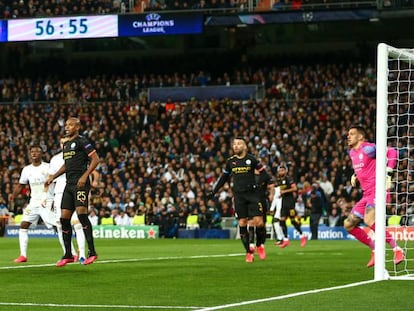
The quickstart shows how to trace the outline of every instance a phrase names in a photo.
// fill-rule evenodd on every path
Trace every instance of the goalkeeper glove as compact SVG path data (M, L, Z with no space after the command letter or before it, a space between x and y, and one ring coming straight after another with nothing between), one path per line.
M393 169L389 167L387 167L386 170L387 173L386 178L386 190L390 190L392 185L392 181Z
M351 177L351 180L350 180L352 187L357 187L358 181L357 177L354 173Z

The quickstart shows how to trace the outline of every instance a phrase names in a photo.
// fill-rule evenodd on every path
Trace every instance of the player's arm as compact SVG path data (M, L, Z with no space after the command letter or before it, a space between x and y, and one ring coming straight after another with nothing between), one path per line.
M281 192L281 195L285 195L284 194L297 192L297 187L296 183L291 183L289 188L279 191Z
M14 198L19 194L21 193L23 186L25 186L25 185L18 183L17 182L14 186L14 188L12 194L10 198L11 201L14 202Z
M46 186L50 185L53 181L55 179L60 176L66 172L65 165L66 164L63 164L56 173L49 175L46 180L45 185Z
M94 151L89 154L90 162L88 167L81 177L78 181L77 185L78 187L82 187L85 186L86 182L86 181L99 164L100 159L96 151Z
M225 170L219 178L217 182L212 191L212 195L214 195L222 188L229 178L230 174L229 172Z
M100 174L97 169L93 170L90 176L90 179L91 185L93 188L97 188L98 187L101 174Z
M386 188L387 190L391 189L392 183L392 179L394 168L396 167L398 158L398 151L394 148L388 147L387 149L386 158L387 156L386 179Z
M275 185L273 182L267 185L268 193L269 193L268 198L269 202L272 202L273 199L275 194Z

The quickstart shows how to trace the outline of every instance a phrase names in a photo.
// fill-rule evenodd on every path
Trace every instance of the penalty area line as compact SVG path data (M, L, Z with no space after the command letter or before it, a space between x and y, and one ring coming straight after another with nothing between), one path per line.
M376 282L379 282L375 280L366 280L368 281L363 281L349 284L332 287L327 288L317 289L306 291L294 293L284 295L254 300L246 301L235 303L216 306L198 309L194 311L208 311L219 310L234 307L238 307L246 305L281 300L289 298L318 293L330 291L347 288L359 286Z

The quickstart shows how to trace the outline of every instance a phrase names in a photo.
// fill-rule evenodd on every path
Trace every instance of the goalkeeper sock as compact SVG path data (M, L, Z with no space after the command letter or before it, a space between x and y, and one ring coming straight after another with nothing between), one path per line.
M350 235L351 234L358 240L369 247L370 247L373 251L375 247L374 242L368 235L364 230L359 227L356 227L349 231Z
M386 229L385 233L386 239L386 244L387 242L390 246L390 247L394 249L397 245L396 242L388 231ZM375 222L370 228L375 232Z

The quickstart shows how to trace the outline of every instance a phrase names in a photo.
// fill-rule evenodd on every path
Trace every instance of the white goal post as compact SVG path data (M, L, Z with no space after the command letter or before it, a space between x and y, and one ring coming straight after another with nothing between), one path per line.
M414 178L414 49L402 49L393 47L381 42L377 50L377 81L376 144L377 148L376 159L376 205L375 260L374 280L395 279L399 280L404 279L414 280L414 218L413 214ZM388 146L398 149L398 162L392 179L391 196L391 202L386 203L386 179L387 175L386 168L386 151ZM392 251L385 243L385 230L391 233L406 255L406 259L397 266L393 264Z

